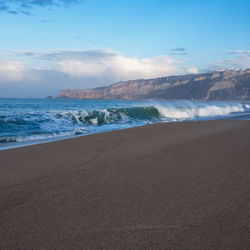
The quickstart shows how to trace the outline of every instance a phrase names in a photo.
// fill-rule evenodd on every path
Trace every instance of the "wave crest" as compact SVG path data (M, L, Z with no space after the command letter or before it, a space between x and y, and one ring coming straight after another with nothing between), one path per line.
M250 113L250 105L237 103L221 102L208 103L184 101L173 101L171 102L151 102L146 105L125 107L112 107L104 109L82 110L61 110L31 111L21 114L0 115L0 131L1 129L0 143L5 143L19 141L35 140L39 139L66 136L70 136L89 133L94 133L103 131L159 122L170 121L176 121L195 120L220 117L235 116Z
M161 106L157 106L157 107L159 111L162 116L171 119L177 119L181 120L198 118L205 117L212 117L223 116L236 112L241 112L245 110L241 104L231 104L224 105L226 104L220 105L211 104L205 105L195 105L191 103L187 102L189 103L186 103L185 107L176 107L172 105L168 105L167 107Z

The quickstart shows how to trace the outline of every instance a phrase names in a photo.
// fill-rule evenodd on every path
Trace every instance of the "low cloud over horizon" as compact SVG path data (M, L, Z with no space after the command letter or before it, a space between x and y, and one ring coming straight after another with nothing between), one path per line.
M123 55L119 52L108 49L91 49L89 50L58 50L41 52L37 51L20 51L8 55L8 60L0 60L0 89L1 97L43 97L47 95L56 95L59 90L66 88L78 89L91 88L103 86L119 81L129 80L143 78L153 78L177 74L193 73L197 73L198 69L195 66L187 64L188 58L174 58L167 55L162 55L151 57L140 58L136 57L128 57ZM11 60L13 58L16 60Z
M225 55L230 57L220 60L218 60L214 62L206 68L205 68L201 71L206 71L204 72L219 70L236 68L234 69L241 69L250 68L250 50L231 50L227 52L226 51Z
M143 57L145 58L123 56L120 52L108 49L90 49L88 50L61 50L39 51L20 51L6 55L0 59L0 97L44 97L48 95L56 95L62 89L79 89L92 88L104 86L120 81L147 78L154 78L166 76L202 72L230 68L245 68L250 67L250 55L249 51L230 51L232 57L220 61L216 61L205 69L199 70L195 65L191 63L189 58L185 55L177 57L171 55L160 55L152 57ZM187 50L180 48L171 50L183 52Z

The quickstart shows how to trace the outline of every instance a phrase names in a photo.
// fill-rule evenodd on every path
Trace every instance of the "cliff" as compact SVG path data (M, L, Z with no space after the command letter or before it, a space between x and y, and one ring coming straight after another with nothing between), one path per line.
M142 79L119 82L105 87L83 90L61 90L58 95L58 98L83 99L117 99L132 100L155 99L177 99L200 100L206 101L209 100L250 100L250 69L244 70L235 70L217 71L209 73L192 74L164 77L152 79Z

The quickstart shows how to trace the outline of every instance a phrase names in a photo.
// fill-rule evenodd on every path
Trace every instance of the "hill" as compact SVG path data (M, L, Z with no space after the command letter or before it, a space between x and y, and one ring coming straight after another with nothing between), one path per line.
M192 74L173 76L164 77L152 79L144 79L124 81L113 84L106 87L91 89L72 90L70 89L60 91L57 98L84 99L116 99L133 100L156 99L165 99L169 100L174 99L200 100L204 101L211 100L250 100L250 69L246 69L244 70L233 70L217 71L209 73Z

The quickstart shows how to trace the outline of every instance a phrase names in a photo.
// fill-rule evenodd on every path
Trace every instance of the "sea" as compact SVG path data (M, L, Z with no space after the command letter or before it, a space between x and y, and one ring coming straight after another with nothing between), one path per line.
M0 98L0 150L14 147L18 147L45 142L80 136L97 133L122 129L144 125L166 122L195 121L221 119L239 119L250 120L250 102L196 102L183 100L171 101L155 101L151 100L145 101L102 100L82 100L60 99L18 99Z

